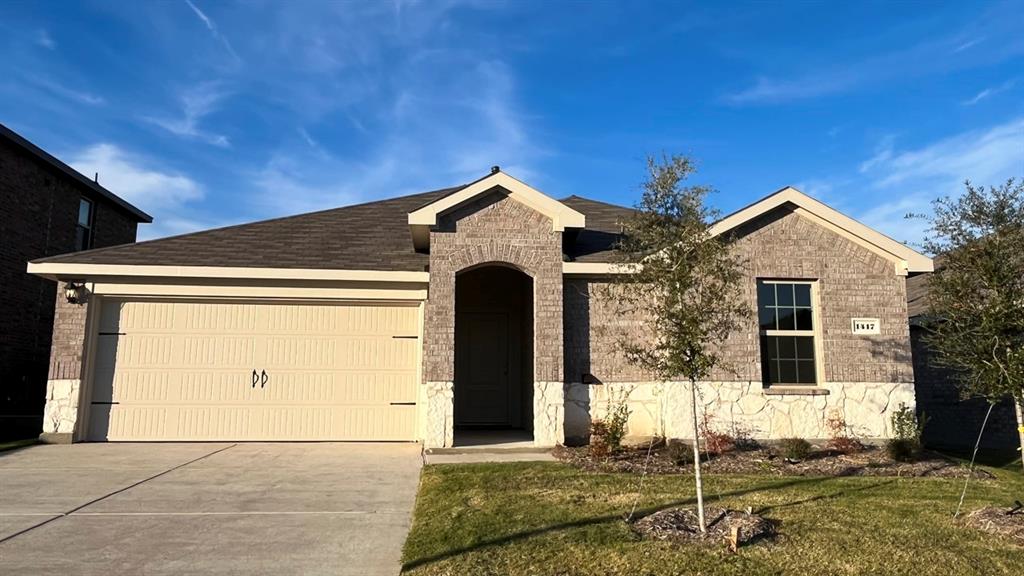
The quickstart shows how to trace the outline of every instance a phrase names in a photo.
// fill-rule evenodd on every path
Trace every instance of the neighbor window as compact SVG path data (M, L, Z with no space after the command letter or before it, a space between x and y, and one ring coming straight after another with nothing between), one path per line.
M80 199L77 225L76 230L76 250L85 250L90 248L92 244L93 229L93 215L94 207L93 202L85 198Z
M778 281L762 280L758 282L758 311L764 383L768 385L812 385L817 383L814 330L817 320L812 298L813 282Z

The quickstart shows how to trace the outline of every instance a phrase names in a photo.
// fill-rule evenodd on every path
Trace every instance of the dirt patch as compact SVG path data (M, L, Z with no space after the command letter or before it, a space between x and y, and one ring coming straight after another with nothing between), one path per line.
M909 463L892 460L882 448L868 447L864 451L847 454L821 449L815 450L805 459L798 461L788 460L765 448L737 450L707 458L702 454L703 468L707 473L785 476L878 476L964 478L968 475L968 468L935 453L925 453L919 461ZM603 458L592 458L586 447L558 447L552 452L555 457L566 463L588 471L607 472L641 473L646 469L648 474L686 474L692 472L692 464L673 462L664 444L653 448L648 462L648 446L629 447ZM993 475L983 470L975 470L973 476L977 479L992 479Z
M1000 535L1006 537L1020 545L1024 546L1024 509L1018 509L1012 513L1006 508L989 506L972 512L964 518L965 525L992 534Z
M708 506L705 510L707 523L707 532L702 534L699 530L696 509L682 508L669 508L644 517L634 523L632 529L645 538L676 542L700 542L717 543L728 542L734 528L738 528L737 543L740 546L773 536L775 531L771 521L755 514Z

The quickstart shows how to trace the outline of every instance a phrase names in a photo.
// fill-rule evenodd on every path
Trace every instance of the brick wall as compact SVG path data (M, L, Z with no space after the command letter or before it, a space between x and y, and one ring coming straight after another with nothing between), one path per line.
M893 263L793 212L778 210L738 231L737 247L745 259L748 272L743 292L752 312L756 311L756 281L760 278L817 280L820 294L819 320L822 326L821 351L824 363L824 380L831 382L909 383L913 380L906 306L905 278L896 274ZM638 338L636 321L610 313L608 305L593 297L597 279L567 279L565 290L565 324L566 374L569 382L579 382L580 374L589 372L604 382L651 381L653 377L628 364L617 349L616 342L622 333ZM753 313L745 329L733 334L724 345L726 368L718 370L711 379L717 381L762 381L757 316ZM852 335L850 320L854 317L872 317L881 319L881 334L877 336Z
M941 449L972 450L989 404L983 399L962 400L953 374L947 369L935 365L934 354L923 341L924 331L921 327L912 327L911 332L917 411L927 416L923 440L927 446ZM997 404L990 415L981 444L982 449L1004 452L1011 454L1019 447L1016 416L1012 401L1007 399Z
M87 188L6 141L0 141L0 284L4 291L0 304L0 418L6 418L3 427L10 434L25 435L25 431L15 430L27 426L38 429L45 395L51 336L54 325L54 302L57 292L56 283L25 273L26 265L29 260L73 251L80 196L84 194L96 201L94 248L135 241L136 221L122 210L96 196Z
M454 300L455 276L460 271L482 263L495 262L513 264L534 279L534 301L535 381L562 381L562 305L562 272L561 233L553 231L548 218L518 202L496 193L484 197L445 216L431 235L429 297L426 305L425 330L424 376L426 381L454 381Z

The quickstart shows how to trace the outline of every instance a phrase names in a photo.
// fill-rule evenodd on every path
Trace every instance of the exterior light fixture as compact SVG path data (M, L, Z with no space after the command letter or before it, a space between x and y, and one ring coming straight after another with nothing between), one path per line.
M65 285L64 292L67 302L73 304L84 304L86 291L84 283L78 282L67 282Z

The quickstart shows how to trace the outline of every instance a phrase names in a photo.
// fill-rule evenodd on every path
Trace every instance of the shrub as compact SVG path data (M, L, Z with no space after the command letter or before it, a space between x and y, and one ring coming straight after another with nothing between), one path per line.
M685 442L678 440L672 440L667 443L666 455L671 462L678 466L686 466L692 464L694 460L693 455L692 446Z
M621 448L622 442L627 433L628 421L631 411L627 403L629 390L624 390L619 394L616 395L609 392L606 418L603 422L605 426L605 437L609 450L613 452L617 451Z
M736 443L736 439L727 433L716 430L712 423L712 415L705 413L703 420L700 427L700 433L704 440L704 444L705 452L710 455L717 455L734 450Z
M809 442L801 438L787 438L779 441L777 448L779 453L785 458L792 460L801 460L805 458L810 454L812 447Z
M588 451L591 456L597 458L603 458L608 456L611 451L608 441L608 428L606 423L602 420L592 420L590 428L590 439Z
M826 427L828 428L830 437L826 445L827 448L843 454L849 454L863 451L865 447L860 441L848 435L848 427L841 412L834 409L826 420Z
M915 461L921 454L921 438L927 419L924 414L918 419L914 410L903 403L891 415L892 438L887 441L886 448L890 457L897 461L908 462Z

